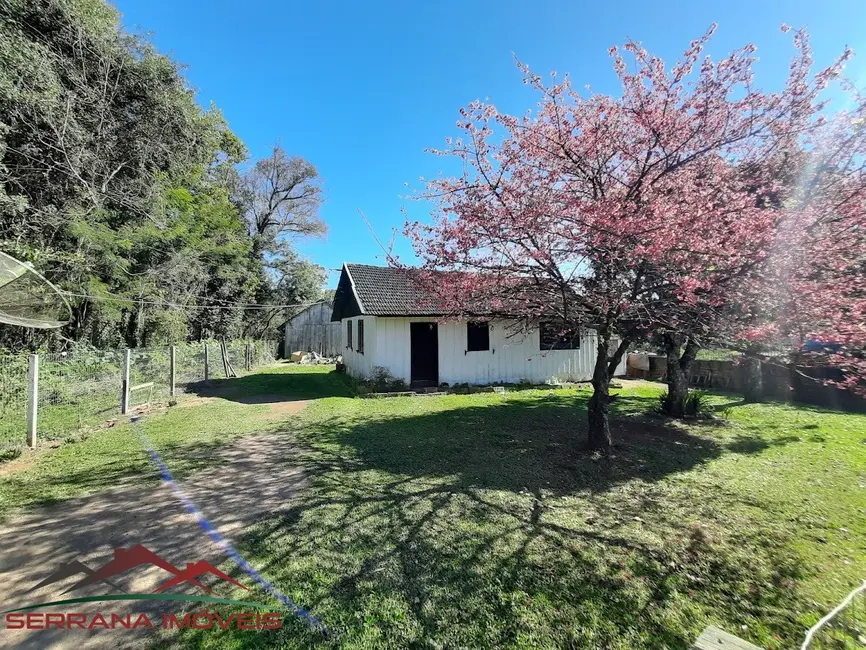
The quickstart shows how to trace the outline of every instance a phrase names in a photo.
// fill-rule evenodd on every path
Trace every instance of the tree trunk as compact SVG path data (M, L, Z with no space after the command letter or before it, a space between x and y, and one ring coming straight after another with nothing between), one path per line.
M257 233L252 236L252 246L251 255L252 259L260 260L264 260L264 244L263 239L261 234Z
M599 332L598 337L596 361L592 379L593 393L588 403L588 445L590 449L606 451L610 449L612 445L609 423L609 408L610 396L609 391L610 375L608 371L608 355L610 343L609 336Z
M761 358L747 352L744 356L742 362L742 369L743 391L744 401L748 403L758 403L764 401Z
M88 308L89 303L86 300L80 303L75 304L71 307L72 315L71 323L68 325L69 337L77 341L81 339L86 327L89 315Z
M131 311L125 308L122 312L121 320L123 331L123 336L126 347L131 348L137 347L137 336L138 324L137 319L138 315L137 311Z
M629 339L622 340L614 353L610 356L610 334L603 331L598 332L597 355L592 379L593 393L588 403L588 445L590 449L605 451L609 451L612 446L612 442L609 423L610 381L629 345Z
M665 334L663 338L667 362L667 373L668 395L663 408L666 414L675 417L684 417L685 413L684 407L688 395L689 381L693 365L700 346L694 337L689 337L681 356L681 349L683 336L675 334Z

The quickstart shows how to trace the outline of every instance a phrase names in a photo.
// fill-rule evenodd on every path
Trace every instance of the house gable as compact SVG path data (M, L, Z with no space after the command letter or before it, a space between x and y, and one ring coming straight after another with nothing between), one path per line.
M417 269L386 267L345 263L342 268L334 301L332 320L340 320L360 315L383 316L440 316L445 314L445 310L437 305L439 299L425 290L414 274L418 273Z
M362 315L365 313L354 286L354 283L345 263L342 268L340 277L334 297L331 319L332 322L338 322L346 318Z

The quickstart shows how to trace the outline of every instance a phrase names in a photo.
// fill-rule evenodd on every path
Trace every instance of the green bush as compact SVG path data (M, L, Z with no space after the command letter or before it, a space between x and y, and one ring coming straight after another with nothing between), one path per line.
M667 391L658 396L659 402L658 411L664 414L669 415L680 413L685 417L692 418L710 417L714 410L706 393L702 391L689 391L683 400L680 409L675 408L671 397Z
M380 366L375 366L370 374L364 381L360 382L359 393L364 392L363 388L370 392L399 392L409 390L406 382L402 379L393 377L387 368Z

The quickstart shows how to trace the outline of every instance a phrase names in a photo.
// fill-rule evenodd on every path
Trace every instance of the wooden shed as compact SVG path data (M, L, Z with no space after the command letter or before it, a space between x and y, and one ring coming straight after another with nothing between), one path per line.
M285 343L284 352L287 358L293 351L315 352L324 356L335 356L341 353L341 323L331 323L331 317L333 306L331 302L322 301L307 307L290 318L285 325L284 339Z

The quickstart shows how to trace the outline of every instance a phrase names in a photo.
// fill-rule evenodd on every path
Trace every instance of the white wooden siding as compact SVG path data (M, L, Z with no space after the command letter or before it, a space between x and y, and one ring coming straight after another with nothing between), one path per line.
M596 352L596 336L594 332L585 332L581 337L580 349L540 351L539 346L539 332L537 326L515 333L506 321L495 321L491 323L489 351L467 352L466 321L450 321L438 324L439 340L439 382L479 384L560 381L584 381L591 378ZM357 343L357 317L342 321L343 354L350 375L360 377L368 377L375 366L386 367L394 377L410 382L410 322L437 322L432 318L378 317L365 316L365 355L346 349L346 321L353 321L353 340ZM625 358L614 373L620 375L625 373Z
M351 376L362 378L371 376L373 367L383 364L376 362L376 355L378 346L377 335L377 316L360 316L356 317L343 319L341 323L341 353L348 372ZM360 320L364 320L364 350L363 355L357 351L358 343L358 324ZM347 325L350 321L352 329L352 349L347 348Z

